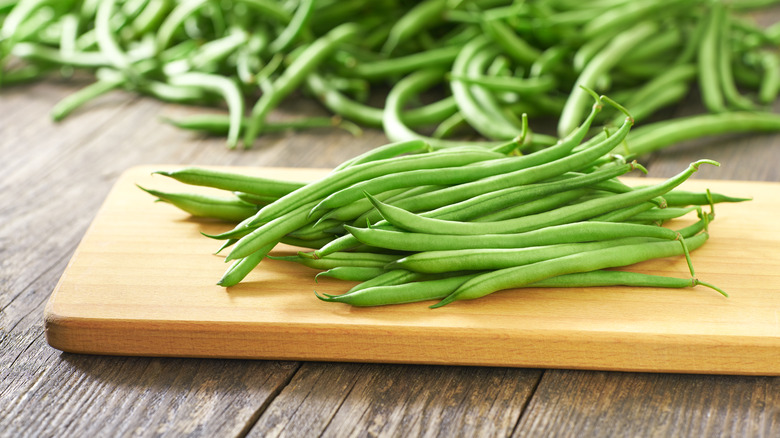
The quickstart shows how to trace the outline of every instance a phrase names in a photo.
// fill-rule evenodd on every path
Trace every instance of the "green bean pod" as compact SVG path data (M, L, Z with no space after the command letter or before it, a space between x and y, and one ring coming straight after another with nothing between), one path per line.
M479 298L500 290L515 288L560 275L631 265L642 261L684 254L683 246L678 241L665 241L622 246L583 252L559 258L511 268L501 269L477 276L465 282L453 292L430 308L437 308L459 300L466 300ZM688 250L695 250L707 241L708 235L705 231L687 240Z

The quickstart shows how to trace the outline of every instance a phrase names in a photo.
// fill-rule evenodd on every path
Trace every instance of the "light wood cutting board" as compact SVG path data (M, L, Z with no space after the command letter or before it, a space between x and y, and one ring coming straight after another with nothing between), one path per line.
M313 280L316 271L293 263L265 260L238 286L225 289L215 285L227 266L222 256L212 255L220 243L202 236L199 232L215 233L232 228L229 224L195 219L167 204L157 204L134 184L170 191L199 190L150 173L167 166L132 168L120 178L84 237L44 310L48 344L63 351L94 354L382 362L732 374L780 375L780 228L780 183L689 180L682 189L698 190L706 188L729 195L755 198L743 204L718 204L709 242L692 254L697 276L728 291L729 299L703 287L678 290L616 287L580 289L529 289L501 292L479 300L455 303L432 311L426 302L377 308L357 308L317 300L313 292L340 293L355 284L331 279ZM630 270L683 277L688 273L683 258L670 258L633 265ZM265 176L304 181L326 174L326 170L269 168L250 170ZM275 254L291 253L294 248L279 245Z

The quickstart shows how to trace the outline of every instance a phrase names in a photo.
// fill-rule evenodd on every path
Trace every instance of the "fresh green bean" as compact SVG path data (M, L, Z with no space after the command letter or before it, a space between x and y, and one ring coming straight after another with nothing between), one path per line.
M333 29L329 33L310 44L284 71L274 82L272 92L263 94L252 109L251 122L246 131L244 137L245 147L251 147L256 137L262 130L267 114L285 97L294 91L305 79L308 73L312 70L335 50L339 43L354 37L358 30L357 26L351 23L346 23Z
M442 278L433 280L410 282L392 285L369 287L341 295L329 296L322 296L317 293L317 297L324 301L345 303L354 306L373 306L389 304L401 304L428 300L430 296L437 297L447 294L470 279L476 276L476 274Z
M99 80L88 86L83 88L78 91L67 96L61 100L52 108L51 113L52 118L56 121L60 121L87 102L97 97L107 93L120 87L126 82L125 78L117 75L115 78L106 80Z
M627 237L642 237L674 240L678 234L673 230L657 226L614 222L576 222L568 224L547 227L531 231L518 233L467 235L411 232L384 230L376 228L359 228L345 225L346 230L361 242L369 246L405 251L423 251L492 248L520 248L567 243L587 242ZM704 227L704 220L700 220L695 227L685 231L686 234Z
M165 176L186 184L210 187L224 190L245 192L256 195L265 195L279 197L286 195L304 186L304 182L293 182L239 174L234 172L206 168L190 167L169 171L156 171L152 173Z
M619 35L601 52L589 62L577 79L559 119L558 132L560 136L565 136L573 130L581 116L588 95L581 87L593 88L597 80L619 62L622 57L637 45L657 31L657 24L650 22L641 22L630 30Z
M713 6L707 15L707 26L698 51L698 74L699 84L703 102L709 111L716 113L722 112L726 110L723 93L721 86L719 63L718 59L720 46L719 43L719 37L722 15L722 8L719 2L713 2Z
M385 43L381 50L382 53L388 54L394 51L398 45L412 37L424 28L431 24L441 20L446 4L446 0L426 0L413 7L393 25Z
M449 295L439 302L431 306L431 308L441 307L455 301L479 298L500 290L515 288L560 275L581 272L585 272L608 268L624 266L652 259L667 257L683 254L683 248L678 241L667 241L621 246L584 252L531 264L510 268L496 270L476 276L465 282ZM704 232L687 240L688 250L694 250L701 246L708 238L708 234Z
M298 8L285 29L270 44L268 49L272 52L282 52L286 50L307 29L307 25L313 13L315 4L315 0L303 0L299 3Z
M169 78L171 84L179 86L195 86L205 88L222 94L227 104L230 117L229 129L227 137L227 144L229 148L234 148L237 146L242 125L242 118L244 105L240 90L237 84L232 80L219 75L190 72L176 75Z
M235 222L239 222L253 215L258 210L255 205L233 198L219 197L199 194L163 192L138 186L139 188L156 197L160 201L169 203L197 217L206 217Z
M381 275L386 272L383 268L344 266L339 266L320 272L315 275L315 281L319 279L319 277L325 277L348 281L366 281Z
M348 252L350 253L334 253L322 258L312 258L309 256L301 254L288 256L274 256L268 255L268 259L277 260L292 261L311 268L325 270L341 266L375 268L381 268L398 259L398 256L384 254Z
M273 243L259 249L247 257L235 261L223 275L217 283L218 286L229 287L236 285L248 275L265 257L274 247L276 243Z
M688 140L726 133L771 132L780 130L780 115L762 112L730 112L719 114L706 114L684 117L647 124L634 130L628 143L628 152L634 156L640 156L662 148ZM615 153L621 153L620 149L615 148Z
M428 251L420 252L400 258L386 265L385 269L403 269L423 273L440 273L460 271L480 271L502 269L539 262L589 251L643 243L654 241L643 238L628 238L580 243L573 243L512 249L502 248L466 249L443 251Z
M679 278L632 272L612 270L600 270L589 272L566 274L553 277L518 287L527 288L576 288L618 286L626 286L656 288L688 288L702 285L717 291L724 296L728 296L725 292L711 284L699 280L695 278ZM430 282L407 283L401 287L372 288L355 295L347 294L336 296L317 296L326 301L337 302L360 306L375 306L408 303L442 299L454 291L457 284L462 284L461 280L471 279L476 274L468 274L460 277L460 280L440 281L437 285L448 287L429 287Z
M524 217L502 221L474 223L451 221L423 217L389 205L373 200L374 205L391 224L400 228L416 232L450 234L496 234L521 232L588 219L614 210L616 206L625 207L642 203L665 193L682 183L696 171L700 165L704 163L718 165L715 161L708 160L700 160L692 164L683 172L661 183L628 192L607 197L598 198L574 205L566 206L546 212Z

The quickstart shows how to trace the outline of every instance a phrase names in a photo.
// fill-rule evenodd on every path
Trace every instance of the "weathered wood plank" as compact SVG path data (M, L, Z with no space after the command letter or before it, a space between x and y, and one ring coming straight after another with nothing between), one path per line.
M250 436L310 436L342 437L349 436L424 436L428 437L477 436L506 436L510 434L541 375L541 371L505 368L335 364L310 363L304 364L285 390L281 392L251 431Z
M731 436L776 437L780 431L780 377L753 377L616 373L552 370L545 373L535 394L513 436L566 436L589 437L622 436L665 437L674 436Z

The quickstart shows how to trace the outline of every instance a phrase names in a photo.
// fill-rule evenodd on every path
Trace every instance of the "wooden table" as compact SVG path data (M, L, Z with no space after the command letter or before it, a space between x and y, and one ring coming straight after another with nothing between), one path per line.
M74 250L117 177L128 168L140 164L158 164L329 167L387 141L382 132L369 130L359 139L331 129L263 137L252 150L227 151L221 138L201 138L158 122L161 116L177 116L202 110L165 104L119 92L102 97L60 124L51 122L47 114L52 105L82 84L52 81L0 91L0 325L0 436L278 436L575 436L780 436L780 377L647 374L571 370L237 360L214 360L91 356L63 353L48 346L44 337L43 308ZM699 178L780 181L780 135L755 135L691 142L642 159L651 176L669 177L697 158L721 160L722 168L702 168ZM325 114L318 106L301 99L272 114L275 119L299 114Z

